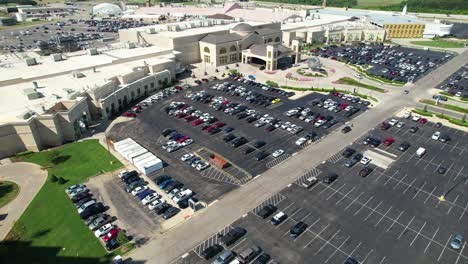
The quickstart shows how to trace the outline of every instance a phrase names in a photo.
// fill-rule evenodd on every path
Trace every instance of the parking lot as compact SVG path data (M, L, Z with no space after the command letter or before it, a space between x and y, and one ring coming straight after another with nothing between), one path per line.
M417 49L389 45L375 44L364 44L343 45L341 46L331 45L323 48L319 48L312 51L318 56L338 60L342 60L348 63L369 67L365 70L371 75L378 76L392 81L407 82L413 82L419 79L450 59L453 55L448 53Z
M404 118L397 118L405 125L391 126L386 130L376 127L356 142L343 148L351 148L356 151L349 158L359 153L372 159L368 165L364 165L359 162L349 168L344 166L348 158L343 157L341 150L318 167L308 172L294 183L260 204L252 211L226 228L239 226L245 228L248 232L232 246L226 247L238 253L248 246L257 245L279 263L343 263L349 256L362 263L466 263L468 259L464 241L459 249L453 249L450 244L455 234L467 235L466 221L468 205L468 196L465 191L468 177L467 159L468 139L466 132L443 126L439 127L429 122L424 124ZM207 261L198 256L208 247L219 242L220 235L214 235L180 258L176 263L211 263L215 258ZM271 216L263 219L256 214L267 204L274 204L278 209L272 216L280 211L286 213L287 219L275 226L270 223ZM373 149L362 143L369 135L383 142L390 137L395 141L387 146L381 143ZM295 238L290 236L290 227L301 221L307 224L305 231ZM450 140L444 143L431 137L438 131L449 136ZM331 173L335 173L339 176L331 185L320 181ZM310 177L316 177L320 180L308 189L301 185ZM360 177L360 172L365 166L373 170L365 177ZM415 154L421 146L427 151L419 158ZM411 144L405 151L399 150L400 145L405 142ZM412 126L420 127L416 133L408 132ZM445 199L438 199L443 194ZM222 235L227 230L220 230Z
M437 88L438 88L458 97L467 98L468 96L468 64L467 64L461 68L456 72L443 81Z
M3 31L0 35L0 49L10 52L19 52L38 48L55 50L59 44L67 51L71 51L83 49L91 47L97 47L106 45L108 41L115 41L118 36L118 30L128 28L138 27L148 25L138 21L104 20L100 21L86 20L67 19L65 20L23 28L8 29Z
M269 98L279 98L280 102L266 106L249 102L244 98L221 90L211 89L217 84L224 83L224 81L214 81L200 85L190 90L176 93L149 106L133 120L115 125L107 136L115 141L130 137L158 156L162 158L166 165L162 171L149 177L153 178L161 174L167 174L184 183L186 187L194 191L199 199L207 203L212 202L226 192L246 183L263 172L285 161L303 148L310 146L317 140L350 120L361 112L368 110L364 104L337 96L317 94L312 94L293 101L284 96L272 91L266 91L258 87L249 86L249 89ZM217 119L217 123L224 123L217 133L211 134L205 131L209 126L203 124L195 125L190 121L185 120L190 115L167 114L168 106L175 102L183 102L185 109L189 109L210 115ZM240 112L235 115L228 114L221 110L216 110L212 99L220 97L231 103L239 103L247 107L244 111L250 110L255 112L256 120L249 123L246 119L250 117L239 118ZM163 147L169 140L160 133L167 128L173 128L180 134L191 138L194 143L172 152L165 151ZM180 159L187 154L192 154L207 162L213 154L230 164L225 169L214 166L199 170ZM298 113L294 116L287 116L286 112L296 107L309 108L310 121L301 120ZM234 140L228 142L224 139L229 133L238 138L245 137L247 142L236 148L231 145ZM330 111L321 106L326 99L333 99L337 106L341 105L344 110ZM273 124L257 124L266 113L277 122L278 126L273 128ZM283 129L278 124L287 125L289 121L289 127L303 127L296 133ZM195 98L202 90L211 100L203 102ZM334 122L328 121L317 128L314 122L326 118ZM357 110L353 116L343 108L353 106ZM279 149L283 150L284 154L274 157L274 152ZM261 160L256 160L260 153L266 154ZM304 139L303 144L296 144L300 138ZM233 128L232 132L225 132L225 128ZM256 145L258 141L263 141L263 146ZM226 110L230 104L226 104L222 110ZM230 81L239 85L238 81ZM268 131L268 126L272 131ZM250 152L245 151L250 148Z

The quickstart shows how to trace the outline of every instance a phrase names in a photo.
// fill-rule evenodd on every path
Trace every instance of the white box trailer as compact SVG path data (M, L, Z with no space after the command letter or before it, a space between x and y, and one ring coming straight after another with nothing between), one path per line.
M142 173L146 175L149 175L163 168L163 164L161 160L158 158L151 160L145 164L144 164L139 168Z
M124 150L131 146L139 145L135 142L128 142L128 143L120 145L116 148L115 148L117 152L121 153Z
M135 141L134 140L130 138L127 138L125 139L114 143L114 148L117 149L122 146L132 142L135 143Z
M132 144L126 145L121 148L120 148L116 151L123 156L124 156L124 154L126 151L136 147L140 145L136 143L134 143Z
M146 153L141 155L133 158L131 162L133 163L131 164L135 164L142 160L147 159L147 158L155 155L150 152L148 152Z
M146 148L141 148L137 150L136 150L133 152L127 155L127 160L132 163L133 163L132 160L136 157L140 156L146 153L148 153L148 150L144 149Z
M144 159L142 159L134 163L134 165L138 170L139 168L139 167L145 164L151 160L157 159L157 157L153 154L150 156L149 156Z
M128 160L128 155L129 155L136 151L143 149L145 149L140 146L141 145L137 145L129 149L125 149L122 153L122 156Z

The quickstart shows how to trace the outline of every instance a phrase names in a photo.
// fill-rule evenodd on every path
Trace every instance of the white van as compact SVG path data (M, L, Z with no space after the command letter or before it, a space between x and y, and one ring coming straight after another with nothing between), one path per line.
M362 75L361 75L357 73L354 75L354 76L359 79L362 79L363 78Z
M424 156L426 152L426 149L425 148L419 147L416 152L415 155L420 158Z

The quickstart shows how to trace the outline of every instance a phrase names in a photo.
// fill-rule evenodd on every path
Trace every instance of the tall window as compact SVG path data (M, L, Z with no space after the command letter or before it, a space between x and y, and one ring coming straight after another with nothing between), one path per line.
M237 55L235 54L231 54L230 57L230 62L236 62L237 60Z
M204 55L204 62L206 63L210 63L210 56L208 55Z
M267 42L269 43L273 41L272 38L268 38Z
M220 54L225 54L227 52L226 48L221 48L220 50Z
M275 40L275 42L280 42L281 41L280 37L276 37Z
M267 57L270 58L272 57L272 52L270 51L268 51Z
M238 50L237 49L235 45L232 45L230 48L230 52L234 52Z
M220 56L220 64L223 65L223 64L227 64L227 56Z
M207 47L205 47L204 50L205 53L210 53L210 49Z

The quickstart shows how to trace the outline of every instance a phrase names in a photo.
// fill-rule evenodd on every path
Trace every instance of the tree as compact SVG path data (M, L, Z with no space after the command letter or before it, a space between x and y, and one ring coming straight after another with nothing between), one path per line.
M63 177L59 177L58 179L58 183L62 185L65 183L66 183L66 181Z
M57 176L56 176L53 174L52 174L50 179L52 183L53 182L57 182L58 180Z
M466 121L466 114L464 114L464 116L462 118L462 122L465 123Z
M127 238L126 232L125 230L121 230L118 234L116 240L117 238L117 242L121 245L123 245L129 241L128 236Z
M427 109L427 105L425 105L423 111L424 109L424 113L425 112L429 111Z

